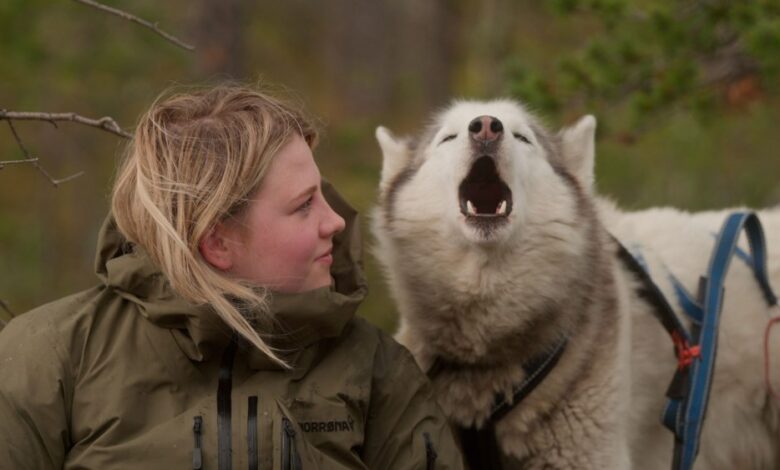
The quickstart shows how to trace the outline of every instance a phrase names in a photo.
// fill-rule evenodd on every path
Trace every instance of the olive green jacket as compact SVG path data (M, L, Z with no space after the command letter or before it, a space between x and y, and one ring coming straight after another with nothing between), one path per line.
M231 337L231 333L208 306L192 306L178 297L142 250L123 241L110 217L101 232L96 267L100 286L54 302L13 319L0 333L0 469L216 469L460 469L463 465L451 433L425 379L409 353L376 328L354 315L366 289L359 261L359 244L354 211L336 196L329 193L330 204L348 221L347 229L334 240L333 287L292 295L273 295L272 310L279 324L271 341L294 367L288 372L273 364L267 357Z

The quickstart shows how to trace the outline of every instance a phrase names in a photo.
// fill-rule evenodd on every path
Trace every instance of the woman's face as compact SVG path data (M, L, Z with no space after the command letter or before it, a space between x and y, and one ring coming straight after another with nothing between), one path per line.
M227 271L234 276L279 292L299 292L331 285L330 267L333 261L331 253L333 236L344 229L346 221L333 211L324 198L320 186L321 177L309 147L303 138L296 136L279 151L272 162L262 184L243 214L243 227L228 228L234 232L226 242L231 253L231 266Z

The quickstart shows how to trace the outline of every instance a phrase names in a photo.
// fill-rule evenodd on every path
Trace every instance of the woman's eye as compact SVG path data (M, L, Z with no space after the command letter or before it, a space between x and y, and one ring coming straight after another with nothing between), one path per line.
M530 140L527 137L520 133L516 132L512 134L515 138L527 144L531 144Z
M441 140L439 144L441 144L452 140L456 138L457 136L457 134L453 134L445 136L442 140Z
M311 208L313 201L313 195L312 195L297 209L300 211L307 211Z

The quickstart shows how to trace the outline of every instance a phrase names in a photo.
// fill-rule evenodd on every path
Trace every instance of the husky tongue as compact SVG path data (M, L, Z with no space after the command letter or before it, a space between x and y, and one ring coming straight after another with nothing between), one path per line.
M483 156L476 160L468 174L459 187L459 195L461 210L466 216L507 216L511 211L511 191L505 183L500 178L493 158L489 156Z

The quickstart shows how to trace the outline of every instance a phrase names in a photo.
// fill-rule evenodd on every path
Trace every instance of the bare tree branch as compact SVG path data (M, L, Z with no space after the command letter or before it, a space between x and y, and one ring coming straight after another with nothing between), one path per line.
M190 51L195 50L194 46L187 44L158 28L157 23L152 23L118 9L101 4L92 0L74 0L78 2L115 15L127 20L137 23L150 29L159 35L178 46Z
M28 161L33 160L37 163L38 158L32 158L29 153L29 152L23 144L15 128L9 119L8 124L10 129L15 139L23 154Z
M16 316L5 301L2 299L0 299L0 308L1 308L7 312L12 318ZM0 326L4 326L7 325L7 322L1 318L0 319Z
M0 120L32 120L47 121L56 126L56 121L70 121L98 128L114 134L124 138L130 139L132 135L124 130L115 122L113 118L107 116L97 119L90 119L71 112L65 113L27 112L19 112L0 110Z
M12 122L14 120L32 120L45 121L57 127L56 121L69 121L98 128L126 139L131 139L132 135L124 130L110 117L104 117L97 119L91 119L72 113L17 112L0 109L0 121L4 120L8 122L9 127L19 147L24 155L23 159L4 161L0 161L0 171L7 165L26 164L31 164L56 187L63 183L83 175L84 171L59 179L54 179L39 163L39 159L31 156L18 134ZM180 47L190 51L195 50L194 46L190 45L167 33L159 28L156 22L152 23L118 9L107 6L92 0L74 0L78 2L117 16L150 29L160 36ZM15 316L4 300L0 299L0 309L5 310L13 317ZM0 328L6 325L6 321L0 318Z
M20 164L27 164L36 162L40 159L36 158L29 158L31 159L16 160L0 161L0 169L7 165Z
M62 183L77 178L85 173L82 171L64 178L58 179L54 179L38 162L38 158L33 158L22 142L11 120L7 120L7 122L13 135L25 158L22 160L0 161L0 169L9 164L28 163L32 165L51 182L53 186L57 187Z

